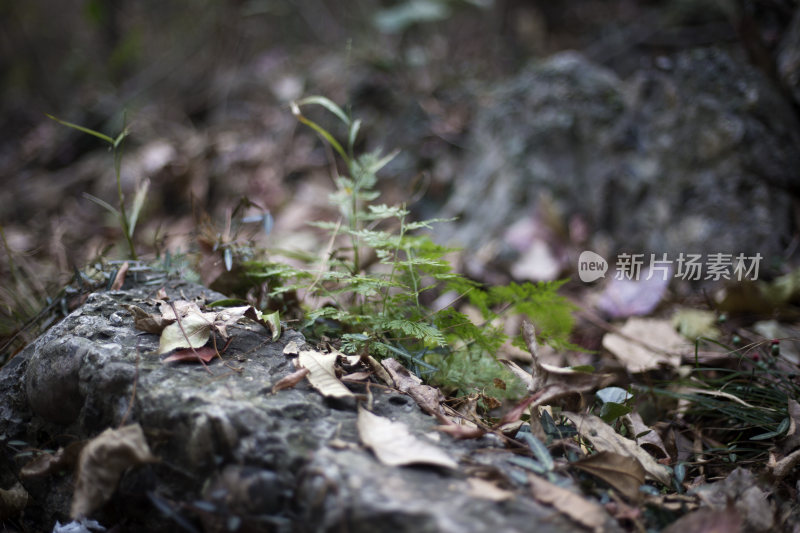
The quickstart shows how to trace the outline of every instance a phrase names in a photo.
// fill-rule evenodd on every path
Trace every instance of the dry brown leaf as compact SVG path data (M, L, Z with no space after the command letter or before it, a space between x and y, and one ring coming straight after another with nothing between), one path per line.
M656 431L646 425L643 421L641 415L637 412L633 412L623 416L623 421L630 430L628 433L634 436L644 434L636 439L637 443L643 448L649 451L658 451L658 455L667 459L669 455L661 437Z
M723 509L713 509L706 507L694 511L682 517L663 530L663 533L741 533L743 524L740 515L735 507L730 506Z
M618 491L630 501L638 501L643 494L638 490L645 482L645 470L637 459L628 455L622 455L607 451L602 451L570 463L574 466L599 478Z
M299 353L299 347L296 341L289 341L285 346L282 353L286 356L297 356Z
M120 290L124 284L125 278L129 268L129 264L126 260L120 267L110 288L113 291Z
M382 365L373 356L369 356L366 358L366 362L369 367L381 381L385 384L390 387L394 387L395 385L392 378Z
M81 451L86 443L85 439L68 444L66 447L59 448L55 454L44 453L31 461L20 469L20 475L24 477L32 477L58 473L67 470L72 469L77 461Z
M533 497L543 503L551 505L580 524L598 533L603 532L608 516L600 505L580 495L551 483L539 477L532 474L527 477L532 489Z
M212 326L215 314L213 313L190 313L166 327L162 330L159 346L158 355L163 354L176 349L185 348L199 348L205 345L210 339Z
M581 436L589 440L598 451L610 451L621 455L635 457L646 471L648 476L667 486L671 486L672 474L669 468L659 463L635 442L620 435L600 418L592 415L586 415L567 412L561 414L572 422Z
M319 352L310 350L304 350L299 352L298 361L299 365L309 370L307 377L312 386L325 396L336 397L353 397L352 392L336 377L335 370L336 354L323 354Z
M496 484L480 478L473 477L469 477L467 481L469 485L469 489L468 493L473 497L497 502L506 501L514 498L516 496L513 492L500 488Z
M364 444L372 449L378 459L384 464L390 466L417 464L428 464L456 469L458 465L445 451L438 447L416 438L405 424L376 415L359 406L357 425L361 440Z
M123 473L127 468L140 464L157 461L150 451L140 424L133 424L116 429L108 429L88 442L81 452L76 473L76 482L69 516L74 519L87 516L103 504L112 496Z
M361 382L369 379L372 373L365 371L355 372L345 375L341 376L341 381L357 382Z
M302 368L282 378L272 387L271 391L273 394L279 391L287 388L291 388L298 384L311 371L307 368Z
M437 430L448 434L454 438L459 439L472 439L479 438L486 434L487 431L477 426L462 425L460 424L450 423L437 426L434 428Z
M164 319L161 315L148 313L143 309L134 305L128 305L126 306L134 319L134 324L135 328L149 333L160 334L165 327L175 322L175 319Z
M392 358L388 358L382 361L383 366L390 375L399 391L409 394L424 411L429 414L441 413L440 403L443 398L441 392L436 388L427 385L423 385L421 379L410 372L397 361Z
M603 347L613 354L631 373L639 373L665 366L676 368L681 364L681 354L693 349L693 344L677 333L669 320L636 318L630 318L617 333L609 333L604 336L602 341Z
M188 348L175 350L170 356L163 359L161 363L180 362L201 362L208 363L216 356L217 350L211 346L206 346L195 349Z

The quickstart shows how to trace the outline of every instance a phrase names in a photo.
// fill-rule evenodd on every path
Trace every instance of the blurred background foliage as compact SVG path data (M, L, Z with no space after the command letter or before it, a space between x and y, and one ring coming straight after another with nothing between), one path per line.
M225 236L226 217L243 196L275 214L277 246L282 232L293 235L293 244L312 250L318 243L298 236L307 219L325 214L326 196L331 186L331 159L312 132L299 129L289 110L288 101L308 94L323 94L364 120L359 149L398 148L403 151L387 171L398 178L381 182L389 203L412 193L416 215L431 218L448 197L483 89L516 73L526 62L571 48L624 77L661 54L710 44L742 51L769 76L774 72L774 52L796 8L794 0L414 0L178 0L167 3L153 0L0 0L0 220L3 236L0 256L2 336L14 332L20 321L7 315L31 316L83 265L112 242L121 242L119 229L109 215L83 197L84 192L108 201L116 195L110 156L98 140L47 120L45 112L115 137L127 123L132 130L124 145L122 187L129 200L145 176L153 181L137 232L145 257L191 248L199 241L215 243ZM199 264L205 282L213 278L213 268Z

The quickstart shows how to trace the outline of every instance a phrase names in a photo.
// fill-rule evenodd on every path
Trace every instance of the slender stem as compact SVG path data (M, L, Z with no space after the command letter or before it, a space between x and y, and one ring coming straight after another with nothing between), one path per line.
M121 163L122 155L120 145L116 144L113 149L115 174L116 178L119 207L119 212L120 222L130 251L130 255L133 260L138 259L132 237L125 208L125 203L121 183Z

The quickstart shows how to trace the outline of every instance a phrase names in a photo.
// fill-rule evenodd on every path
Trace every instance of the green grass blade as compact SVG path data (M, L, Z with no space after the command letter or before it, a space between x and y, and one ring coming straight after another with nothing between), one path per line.
M130 215L129 214L128 228L131 235L133 235L141 209L143 205L149 190L150 182L149 178L141 182L136 191Z
M106 135L96 131L58 118L52 115L45 113L47 117L63 125L71 128L88 134L96 137L106 142L115 147L116 147L116 141L110 137Z
M84 192L83 197L89 200L104 208L119 218L120 215L118 210L103 200L92 195Z
M314 130L328 142L345 161L349 166L351 160L339 142L325 129L301 114L298 104L294 103L291 104L292 108L292 112L298 121L310 127Z
M324 107L336 116L348 127L351 125L351 120L341 108L329 99L321 96L311 96L302 99L296 102L297 107L314 104Z

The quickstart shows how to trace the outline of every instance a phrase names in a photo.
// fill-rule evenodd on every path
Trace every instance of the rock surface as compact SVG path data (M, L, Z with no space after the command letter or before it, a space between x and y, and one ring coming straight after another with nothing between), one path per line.
M301 334L288 330L274 343L260 325L254 323L231 330L233 340L224 355L228 367L216 360L209 364L213 375L195 363L163 364L155 354L158 336L137 331L124 304L134 304L153 312L154 287L140 287L119 291L95 293L77 310L0 369L0 488L9 488L20 479L32 501L17 520L31 530L50 531L57 520L67 522L75 475L22 476L19 469L31 458L16 455L28 447L51 450L125 424L139 423L158 462L128 469L110 501L90 516L107 527L118 525L121 531L293 531L403 532L527 531L556 532L577 530L577 526L554 509L537 504L524 484L524 471L505 461L509 456L493 437L466 443L432 431L435 420L421 411L411 398L386 387L371 387L374 413L407 424L413 434L439 446L460 463L456 471L423 466L393 467L383 465L359 442L355 401L325 399L304 380L296 386L271 395L272 385L295 369L282 348L290 341L304 344ZM501 503L478 497L470 489L469 476L482 474L504 479L515 497ZM166 290L173 299L217 299L222 296L194 285L171 281ZM617 530L615 523L609 519L606 530Z
M527 252L511 244L506 228L542 209L542 197L559 211L565 221L578 216L587 224L591 247L602 253L760 253L769 259L780 259L794 234L792 201L800 190L794 173L800 164L800 132L794 110L758 71L718 49L698 49L663 58L658 67L642 69L626 81L575 52L564 52L530 66L515 78L492 89L485 97L474 127L468 157L446 208L448 216L460 216L447 237L472 250L505 239L505 244L492 250L495 258Z

